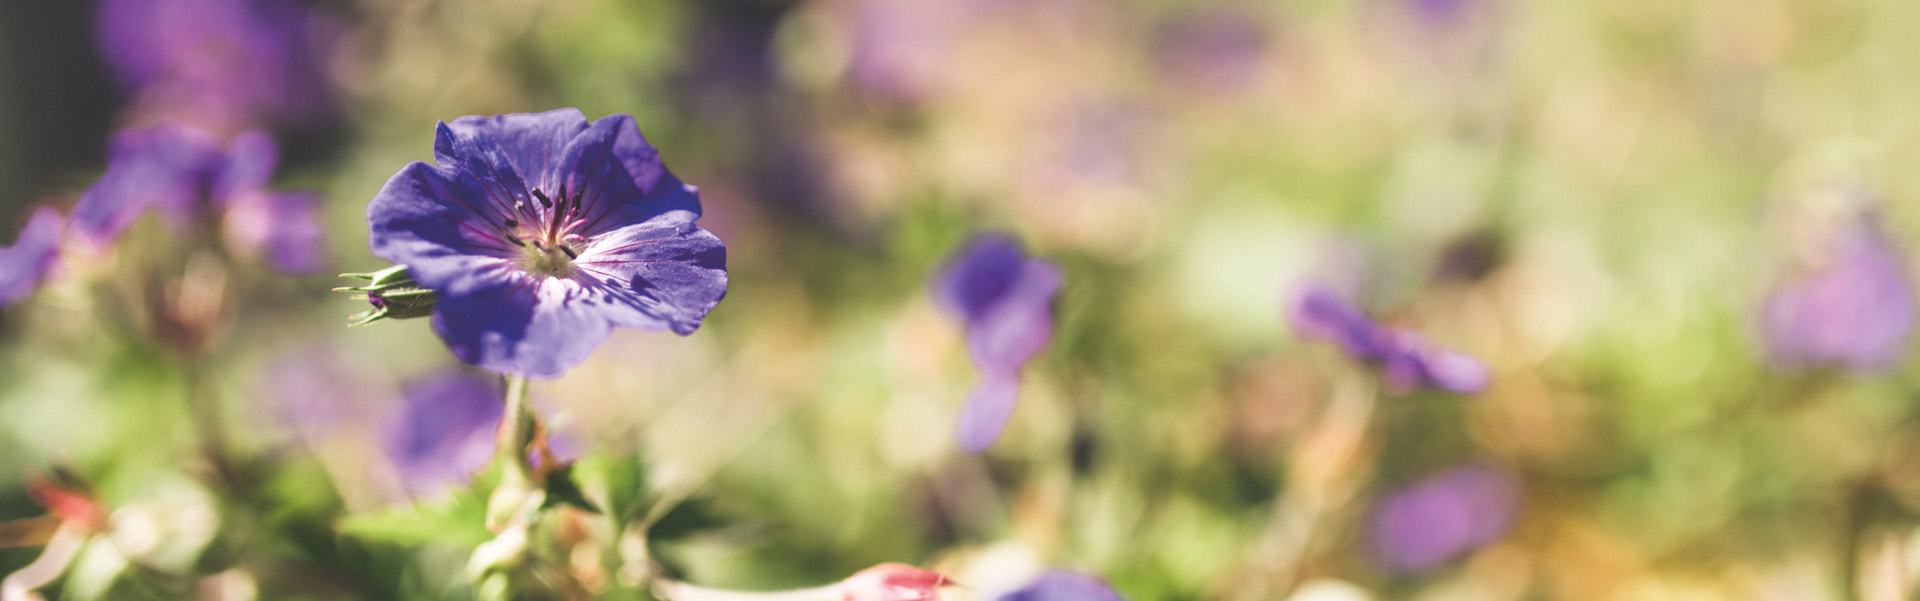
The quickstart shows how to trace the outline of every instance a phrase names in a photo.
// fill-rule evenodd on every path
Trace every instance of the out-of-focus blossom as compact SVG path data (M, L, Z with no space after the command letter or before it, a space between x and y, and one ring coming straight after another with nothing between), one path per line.
M1077 573L1057 570L1048 570L1023 587L1000 596L998 601L1121 601L1122 597L1105 583L1095 578Z
M1356 359L1380 365L1389 387L1401 391L1423 388L1436 388L1466 393L1478 392L1486 387L1491 376L1486 366L1471 356L1433 346L1417 333L1380 326L1365 315L1356 307L1330 290L1320 286L1309 286L1295 296L1288 315L1295 328L1302 336L1331 342Z
M905 564L887 563L868 568L842 581L839 588L844 601L938 601L940 588L951 584L950 580L938 573Z
M50 269L55 265L64 221L56 210L50 207L40 207L35 210L11 247L0 248L0 307L20 300L32 292Z
M1370 524L1372 551L1387 568L1400 573L1418 572L1437 566L1499 538L1509 529L1519 508L1521 484L1513 474L1492 464L1474 463L1440 472L1389 494L1374 507Z
M983 234L968 243L935 278L933 292L938 302L966 324L970 354L982 378L961 412L956 427L960 446L975 453L986 450L997 438L1016 404L1021 367L1049 343L1053 332L1052 302L1061 284L1062 273L1053 263L1028 257L1016 240L1000 234Z
M409 490L417 494L430 495L467 480L486 466L494 452L494 431L504 411L503 391L498 378L460 370L449 370L421 377L403 386L403 403L387 437L387 451Z
M321 117L331 110L332 96L327 67L345 28L301 2L286 0L105 0L98 9L97 36L101 52L121 86L132 95L135 122L179 120L224 133L272 123L300 124Z
M617 327L692 333L726 292L725 249L719 239L694 223L701 213L696 189L673 177L627 115L614 115L589 123L577 109L564 109L543 113L461 118L438 126L435 144L436 165L411 162L385 184L368 206L373 254L406 267L417 282L437 293L432 325L459 359L492 371L551 379L583 361Z
M1243 91L1258 75L1269 44L1269 35L1258 15L1239 10L1214 9L1181 16L1164 24L1156 34L1154 46L1159 69L1166 78L1203 95L1228 94Z
M102 177L84 192L73 210L72 227L81 238L96 245L108 244L149 209L155 210L178 233L197 223L221 217L224 237L235 254L256 256L277 269L293 273L309 273L321 268L323 236L317 221L314 197L307 193L270 191L265 188L277 161L277 149L271 138L259 130L242 133L224 151L210 134L188 127L171 124L120 132L110 143L109 165Z
M1776 362L1793 365L1834 365L1865 370L1889 369L1906 355L1916 319L1916 298L1906 263L1896 246L1881 233L1872 218L1863 217L1843 227L1827 241L1826 263L1775 291L1763 309L1762 321L1765 339Z

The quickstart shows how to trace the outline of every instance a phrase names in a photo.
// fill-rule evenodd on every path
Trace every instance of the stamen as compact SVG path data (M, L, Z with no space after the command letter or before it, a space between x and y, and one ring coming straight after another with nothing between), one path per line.
M557 245L558 248L571 259L577 259L578 257L577 253L567 246L563 245Z
M515 220L510 218L505 220L505 226L510 229L517 228L520 224Z
M533 189L532 193L541 203L543 207L551 209L553 206L553 201L548 197L539 189Z

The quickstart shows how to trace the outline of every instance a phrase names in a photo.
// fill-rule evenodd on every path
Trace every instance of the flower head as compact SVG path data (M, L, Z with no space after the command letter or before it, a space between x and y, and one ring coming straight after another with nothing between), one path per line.
M227 133L272 122L297 123L325 115L331 102L326 67L342 27L304 4L288 0L104 0L99 8L97 25L100 50L117 81L134 96L135 121L180 120Z
M612 115L590 123L574 108L542 113L460 118L438 126L435 143L436 165L412 162L389 180L368 206L372 251L381 258L406 266L417 283L437 293L432 325L459 359L490 370L533 377L555 377L583 360L617 327L692 333L726 292L725 249L716 236L694 224L700 213L697 190L671 175L627 115Z
M1024 587L1000 596L998 601L1121 601L1122 597L1105 583L1095 578L1077 573L1057 570L1050 570L1042 573Z
M1778 289L1767 302L1762 315L1763 333L1776 361L1796 365L1831 364L1866 370L1887 369L1904 357L1916 322L1919 318L1913 284L1898 248L1880 232L1872 219L1864 217L1844 227L1828 240L1826 262L1797 281Z
M1290 318L1296 330L1303 336L1331 342L1355 358L1380 365L1390 387L1399 390L1434 388L1470 393L1484 389L1490 379L1486 366L1478 360L1465 354L1433 347L1417 333L1380 326L1347 301L1325 287L1312 286L1300 291L1290 308Z
M315 198L308 193L271 191L266 188L277 161L277 147L267 134L255 130L238 135L225 150L212 135L184 126L169 124L120 132L111 140L108 170L84 192L73 210L72 226L82 239L99 246L109 243L149 209L156 210L175 232L183 231L196 221L220 218L229 249L239 254L258 256L277 269L294 273L310 273L321 267L323 235L317 223Z
M0 307L22 299L31 293L55 263L63 225L62 217L52 207L40 207L34 211L12 246L0 248Z
M1520 484L1511 473L1489 464L1475 463L1451 469L1428 477L1390 494L1375 507L1371 519L1371 539L1373 552L1391 569L1401 572L1417 572L1439 565L1501 537L1512 524L1520 499Z
M1003 235L989 234L976 237L937 275L933 288L937 300L966 324L970 354L982 377L956 423L960 445L972 452L984 451L996 439L1010 415L1017 398L1020 369L1051 340L1053 329L1052 301L1061 283L1061 271L1050 262L1029 258L1016 241Z
M951 584L950 580L938 573L905 564L887 563L868 568L842 581L840 588L843 601L938 601L940 588Z

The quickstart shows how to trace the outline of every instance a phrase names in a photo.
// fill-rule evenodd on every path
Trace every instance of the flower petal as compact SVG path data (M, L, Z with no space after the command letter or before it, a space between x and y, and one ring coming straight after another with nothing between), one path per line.
M1018 376L1010 373L990 373L986 373L961 410L956 422L956 437L961 447L970 452L977 453L984 452L998 437L1009 419L1017 401L1019 388Z
M656 221L691 222L701 214L696 188L684 184L667 171L656 150L642 137L630 116L615 113L594 122L571 141L545 178L550 190L562 183L582 194L582 224L579 233L591 238L631 224Z
M531 188L540 188L551 194L561 181L546 179L570 143L588 127L587 119L578 109L568 108L539 113L504 114L490 117L466 116L445 124L438 131L435 143L436 160L443 166L470 164L476 168L474 175L481 177L498 177L493 170L502 170L499 175L510 173L524 180L518 191L524 194Z
M1328 289L1318 286L1311 286L1300 291L1289 308L1290 321L1302 337L1330 341L1349 354L1364 360L1382 358L1385 351L1382 344L1383 332L1357 308Z
M1028 259L1018 242L1005 235L990 233L977 236L952 259L936 277L933 289L934 296L940 304L970 323L981 318L1007 291L1023 273L1022 266Z
M278 147L269 135L259 130L250 130L237 136L229 146L212 184L212 198L217 208L227 208L235 197L265 188L270 180L278 158Z
M1036 577L1024 587L1000 596L998 601L1121 601L1121 597L1109 586L1098 579L1077 573L1058 570L1049 570Z
M1052 301L1062 281L1062 276L1058 268L1044 261L1030 260L1018 265L1010 278L1010 285L995 301L985 307L983 313L968 325L968 340L972 358L985 371L1015 371L1047 345L1053 334Z
M256 190L229 199L222 223L228 246L238 253L263 257L269 266L286 273L309 274L318 271L325 261L324 232L318 220L317 211L318 197L309 193L275 193Z
M452 174L449 170L414 161L388 181L369 203L370 247L375 256L407 266L417 282L450 297L464 294L468 276L520 256L516 244L503 238L501 218L489 208L489 194L470 178Z
M667 223L653 222L626 227L598 238L575 263L575 278L600 300L598 310L618 326L649 330L669 330L684 336L698 328L707 313L725 296L728 283L725 248L717 237L692 223Z
M613 323L593 304L579 302L590 295L581 285L568 279L532 276L502 267L474 274L463 283L469 288L458 294L443 294L438 300L431 324L457 358L490 371L540 378L554 378L582 362L610 333Z
M493 432L503 413L502 390L497 378L458 370L446 370L414 380L403 387L404 402L396 419L387 432L386 451L403 477L407 489L417 494L433 494L471 477L485 467L493 452Z
M43 276L54 265L64 221L54 208L44 206L36 209L12 246L0 249L0 307L17 301L31 293Z
M200 187L211 168L219 162L220 152L212 138L199 131L179 126L159 126L151 128L125 131L115 135L110 144L110 160L106 172L82 194L71 215L73 229L82 237L95 244L105 244L115 238L150 207L160 207L171 226L181 230L199 209Z

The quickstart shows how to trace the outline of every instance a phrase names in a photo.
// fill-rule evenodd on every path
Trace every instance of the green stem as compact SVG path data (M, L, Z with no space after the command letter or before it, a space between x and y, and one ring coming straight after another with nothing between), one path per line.
M530 418L527 400L529 384L526 378L519 376L507 376L506 382L505 405L497 435L496 458L508 472L515 474L524 481L531 471L526 452L531 440Z
M528 462L527 450L531 441L533 420L527 402L529 382L522 376L506 376L505 406L497 432L495 459L500 471L500 479L488 502L487 527L496 532L500 532L522 515L522 511L535 491L532 481L532 469Z

